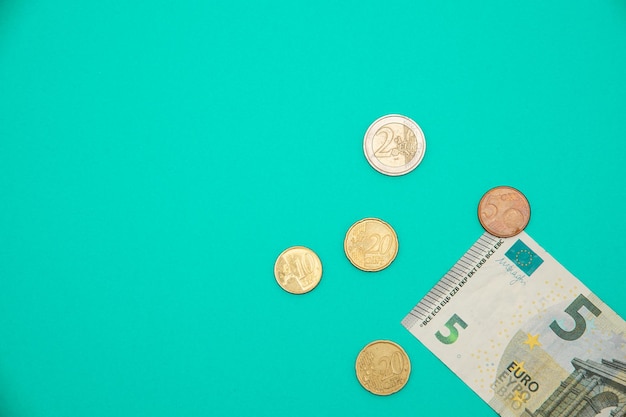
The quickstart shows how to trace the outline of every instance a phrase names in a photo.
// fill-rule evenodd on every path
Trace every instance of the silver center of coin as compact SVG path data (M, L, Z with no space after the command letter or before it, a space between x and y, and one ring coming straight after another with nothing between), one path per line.
M383 174L394 176L406 174L416 168L423 158L426 146L424 134L418 125L410 118L400 115L387 115L376 120L367 130L364 140L364 151L366 158L372 167Z

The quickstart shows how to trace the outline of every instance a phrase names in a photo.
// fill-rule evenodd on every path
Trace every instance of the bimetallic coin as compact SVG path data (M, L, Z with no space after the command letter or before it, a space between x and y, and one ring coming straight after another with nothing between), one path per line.
M400 115L392 114L380 118L372 123L365 134L363 147L366 159L373 168L386 175L394 176L405 175L417 167L424 157L426 146L425 137L420 127L410 118Z
M404 387L408 380L410 373L411 367L409 358L405 351L397 344L391 341L385 340L377 340L366 345L357 356L356 363L356 375L359 382L365 389L376 395L389 395L398 391Z
M344 250L347 257L354 266L364 271L379 271L390 265L397 255L399 245L397 236L393 228L385 222L376 218L365 218L352 225L346 234L344 242Z
M504 238L513 236L524 230L528 223L530 218L530 207L527 199L521 192L514 188L506 186L499 186L488 191L481 199L478 206L478 217L481 224L486 231L495 236Z
M277 283L286 291L295 294L302 294L310 291L316 287L321 280L322 272L322 265L318 256L311 250L302 246L295 246L287 249L280 254L277 259L274 266L274 273Z

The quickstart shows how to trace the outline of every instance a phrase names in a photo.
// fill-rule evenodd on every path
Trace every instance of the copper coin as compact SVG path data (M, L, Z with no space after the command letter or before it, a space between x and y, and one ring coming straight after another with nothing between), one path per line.
M495 236L504 238L514 236L524 230L528 223L530 218L530 208L527 198L518 190L508 186L499 186L488 191L481 199L478 206L478 217L481 224L486 231Z
M321 279L322 275L322 265L318 256L310 249L303 246L293 246L283 251L278 257L274 266L274 272L275 278L280 287L293 294L302 294L311 291L317 286Z
M409 358L405 351L397 344L388 340L377 340L365 346L358 355L355 366L356 370L356 375L359 382L365 389L376 395L390 395L402 389L408 381L411 369L411 366Z

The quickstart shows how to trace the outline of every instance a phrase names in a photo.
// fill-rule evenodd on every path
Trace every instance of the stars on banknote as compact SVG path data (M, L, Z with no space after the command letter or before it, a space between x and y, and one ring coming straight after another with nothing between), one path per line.
M620 346L626 343L626 339L624 337L622 332L618 333L614 332L612 332L612 337L608 341L612 343L618 348L622 347Z
M535 346L541 346L541 344L538 340L539 336L539 334L537 334L533 336L529 333L527 335L527 340L524 342L523 343L528 345L529 346L531 351L533 350Z
M514 402L525 403L526 401L526 399L522 397L521 392L522 391L515 391L515 393L514 397L512 401Z

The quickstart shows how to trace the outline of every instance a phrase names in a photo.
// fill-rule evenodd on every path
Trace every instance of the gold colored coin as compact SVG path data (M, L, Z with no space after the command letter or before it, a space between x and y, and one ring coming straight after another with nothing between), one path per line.
M376 218L365 218L353 224L347 232L344 242L344 250L347 257L354 266L364 271L379 271L390 265L397 255L399 245L397 236L393 228L385 222Z
M385 340L377 340L366 345L357 356L356 363L356 375L359 382L365 389L376 395L389 395L398 391L404 387L409 378L411 367L409 358L405 351L397 344L391 341Z
M525 196L518 190L514 188L506 186L500 186L487 191L481 199L478 206L478 217L481 224L486 231L495 236L503 238L514 236L524 230L530 219L530 206Z
M285 291L295 294L302 294L310 291L316 287L320 281L322 276L322 265L318 256L312 250L302 246L293 246L283 251L278 257L274 266L274 275L277 282Z

